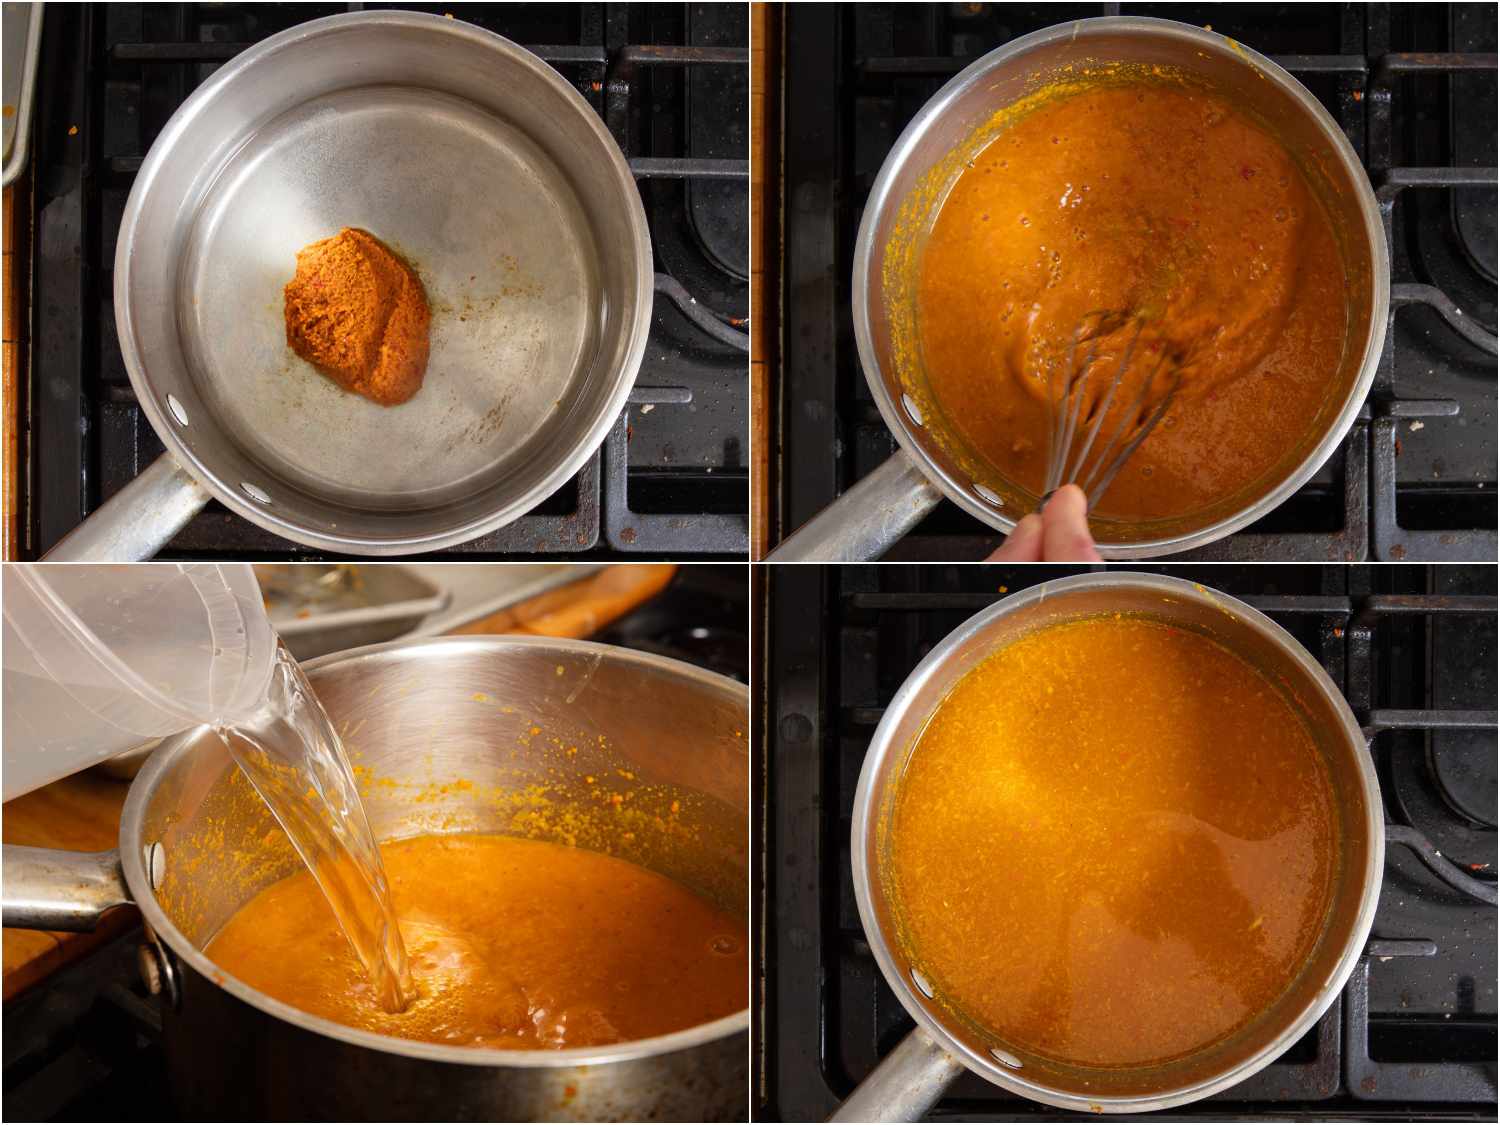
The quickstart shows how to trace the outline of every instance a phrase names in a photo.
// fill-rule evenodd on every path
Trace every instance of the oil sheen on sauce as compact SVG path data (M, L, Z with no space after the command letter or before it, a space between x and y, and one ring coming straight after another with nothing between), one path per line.
M579 848L498 835L451 834L416 837L380 845L416 993L402 1012L384 1009L311 876L302 872L268 886L233 916L205 950L214 963L253 987L306 1012L370 1032L451 1045L519 1049L579 1047L635 1040L684 1029L742 1010L748 1002L746 925L674 881L627 861Z
M1065 365L1074 326L1099 309L1129 314L1145 325L1124 389L1137 386L1149 364L1165 356L1182 367L1182 388L1161 423L1096 503L1095 515L1128 522L1182 518L1230 498L1275 468L1307 436L1340 371L1346 324L1343 271L1330 220L1282 144L1225 100L1188 84L1134 79L1059 94L1020 116L969 162L940 208L919 263L916 330L931 394L966 449L957 453L980 474L1039 491L1047 458L1047 365ZM1098 372L1113 376L1132 328L1123 326L1101 339Z
M1088 618L1042 628L1007 645L969 672L944 700L918 740L895 800L886 869L899 919L899 940L947 1007L1000 1041L1066 1064L1108 1067L1148 1065L1184 1056L1222 1039L1267 1008L1295 978L1320 936L1329 904L1336 856L1336 813L1326 767L1299 715L1271 683L1243 660L1204 635L1129 615Z

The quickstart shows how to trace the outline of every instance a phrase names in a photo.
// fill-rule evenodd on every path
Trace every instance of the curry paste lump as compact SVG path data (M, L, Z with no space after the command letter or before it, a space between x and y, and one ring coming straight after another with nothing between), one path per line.
M1218 1043L1268 1009L1293 983L1321 939L1332 899L1339 827L1329 770L1300 713L1273 683L1240 657L1205 635L1142 617L1110 615L1046 626L1001 648L964 676L939 706L914 747L894 803L884 873L897 914L897 940L949 1009L1003 1045L1069 1065L1115 1067L1163 1064Z
M421 389L429 355L430 310L422 283L412 267L368 231L345 227L335 236L311 244L298 252L295 277L284 288L284 311L288 344L296 354L344 389L388 407L406 402Z
M1042 487L1047 455L1048 367L1065 366L1075 327L1102 310L1122 318L1098 338L1096 386L1117 369L1130 339L1140 331L1125 385L1128 389L1159 361L1181 370L1181 385L1166 416L1095 505L1097 515L1131 522L1184 517L1226 499L1273 470L1309 431L1340 370L1346 327L1342 266L1331 221L1295 160L1275 137L1223 99L1192 84L1139 80L1072 87L1019 116L966 165L942 204L920 257L916 294L917 331L929 390L970 455L993 474L1036 493Z
M748 1002L746 925L678 883L643 867L599 853L548 842L479 833L418 836L380 846L417 994L402 1012L388 1012L381 1004L311 874L304 871L268 886L234 915L204 951L219 966L254 988L308 1013L366 1031L442 1044L510 1049L561 1049L639 1040L692 1027L743 1010Z

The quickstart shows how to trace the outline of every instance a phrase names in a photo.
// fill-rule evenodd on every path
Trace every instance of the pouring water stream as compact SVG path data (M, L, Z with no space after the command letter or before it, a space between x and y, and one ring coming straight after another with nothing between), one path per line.
M270 621L265 592L248 564L182 564L147 567L103 565L5 569L0 578L3 587L4 787L7 800L147 742L205 725L216 732L286 833L316 880L368 976L374 1000L390 1011L403 1011L415 993L379 850L370 829L347 756L332 723Z
M238 765L273 813L318 884L369 977L379 1003L388 1011L404 1010L415 992L383 865L342 742L295 659L279 644L263 706L249 718L213 726Z

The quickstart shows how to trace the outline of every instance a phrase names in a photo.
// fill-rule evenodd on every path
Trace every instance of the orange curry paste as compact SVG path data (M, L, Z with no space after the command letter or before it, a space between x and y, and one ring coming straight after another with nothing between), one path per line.
M288 345L302 358L340 386L386 406L405 403L421 389L429 356L430 310L422 283L409 264L368 231L345 227L336 236L313 243L298 252L295 276L284 288L284 313Z
M895 800L886 870L898 916L898 939L946 1005L1002 1042L1060 1062L1096 1066L1143 1066L1174 1059L1215 1043L1266 1009L1294 981L1325 927L1336 863L1337 816L1327 767L1301 719L1278 689L1246 662L1204 635L1140 617L1111 615L1049 626L1014 641L971 670L943 701L918 740Z
M917 330L930 392L966 448L959 458L1036 493L1041 487L1048 453L1046 364L1063 365L1075 325L1089 313L1108 309L1145 325L1126 385L1161 357L1182 368L1182 388L1161 424L1096 503L1095 514L1129 522L1184 517L1230 497L1273 469L1307 434L1340 369L1346 322L1341 261L1329 218L1282 144L1224 100L1189 84L1134 80L1065 92L1020 115L967 164L942 205L921 257L917 294ZM1099 372L1114 373L1132 327L1120 327L1101 343Z
M418 996L402 1013L382 1008L311 875L300 872L266 888L231 918L205 951L215 963L244 982L305 1012L376 1033L451 1045L519 1049L580 1047L641 1039L688 1028L742 1010L748 1002L746 926L681 885L635 864L579 848L495 835L458 834L420 837L384 844L381 849Z

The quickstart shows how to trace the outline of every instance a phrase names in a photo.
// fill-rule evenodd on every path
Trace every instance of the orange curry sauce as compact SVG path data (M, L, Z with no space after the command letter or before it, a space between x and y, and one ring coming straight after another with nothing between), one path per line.
M1183 367L1182 389L1162 422L1095 505L1096 515L1130 522L1184 517L1235 495L1296 449L1336 380L1346 336L1343 273L1330 221L1293 159L1276 139L1220 98L1189 85L1137 80L1061 93L1022 115L968 163L941 207L921 257L916 326L931 394L968 449L960 458L1036 493L1041 487L1047 458L1047 363L1064 369L1075 324L1095 310L1112 310L1145 323L1126 387L1163 355ZM1113 376L1130 330L1122 327L1102 342L1099 370Z
M886 872L899 918L899 940L944 1004L1003 1043L1070 1065L1143 1066L1177 1058L1219 1041L1266 1009L1293 981L1324 929L1336 863L1336 812L1326 766L1301 720L1275 686L1240 658L1203 635L1139 617L1114 616L1058 624L1022 637L986 659L957 683L920 736L895 799Z
M418 995L403 1013L383 1010L314 881L305 871L269 886L235 914L205 950L214 963L258 990L314 1015L371 1032L444 1044L514 1049L581 1047L647 1038L688 1028L742 1010L748 1002L746 926L670 879L625 861L582 849L510 837L457 834L419 837L383 844L381 850Z

